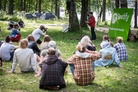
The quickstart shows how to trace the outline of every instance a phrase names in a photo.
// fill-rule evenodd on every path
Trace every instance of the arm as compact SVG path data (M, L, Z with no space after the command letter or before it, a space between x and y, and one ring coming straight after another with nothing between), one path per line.
M33 50L31 53L31 58L30 56L31 60L31 64L33 69L34 69L35 73L37 73L37 65L36 67L37 63L37 62L34 56Z
M35 50L39 53L40 53L40 49L38 47L36 43L34 43L33 46Z
M17 61L16 53L15 51L13 58L12 68L11 72L14 73L15 67L16 69Z
M74 64L74 60L76 55L75 54L67 60L67 63L70 64Z

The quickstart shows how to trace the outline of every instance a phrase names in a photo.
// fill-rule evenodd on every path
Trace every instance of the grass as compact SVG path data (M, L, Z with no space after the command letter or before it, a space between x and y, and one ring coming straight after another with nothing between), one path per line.
M138 92L138 53L137 55L138 49L138 42L131 42L123 41L126 45L129 57L129 60L126 62L121 62L121 65L125 67L122 69L115 66L105 67L96 67L95 72L96 76L94 81L92 85L84 86L80 86L76 85L71 74L68 66L67 71L69 72L65 74L65 80L67 84L67 87L58 91L59 92ZM40 77L34 77L34 73L21 73L19 68L17 66L16 69L15 74L10 73L12 62L13 61L9 62L4 62L4 63L3 67L0 67L0 92L48 92L48 90L40 90L39 87L39 83ZM62 57L64 61L68 61L67 60L73 53L77 44L79 41L82 34L86 34L90 36L90 32L85 30L83 30L81 35L81 32L72 32L62 33L62 27L54 26L53 27L49 26L48 25L48 29L47 34L51 36L53 40L57 41L57 47L62 53ZM32 26L31 24L27 24L25 28L21 29L22 39L27 37L27 35L31 33L36 27L37 26ZM0 34L0 40L4 39L6 35L9 35L10 31L6 29L7 23L1 23L0 21L1 28L2 26L2 31ZM98 51L100 50L99 45L102 40L102 36L106 33L96 32L97 36L97 40L92 42L96 45ZM115 39L111 39L112 42L115 43ZM18 45L18 42L13 44Z

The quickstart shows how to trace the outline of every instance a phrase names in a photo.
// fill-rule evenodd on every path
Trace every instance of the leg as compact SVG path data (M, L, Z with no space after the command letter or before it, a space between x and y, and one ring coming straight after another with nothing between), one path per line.
M70 64L70 69L72 73L73 77L74 75L74 69L75 69L73 64Z
M96 35L94 29L94 27L91 27L91 31L92 39L90 40L96 40Z
M40 45L42 42L39 38L36 42L38 42L36 43Z

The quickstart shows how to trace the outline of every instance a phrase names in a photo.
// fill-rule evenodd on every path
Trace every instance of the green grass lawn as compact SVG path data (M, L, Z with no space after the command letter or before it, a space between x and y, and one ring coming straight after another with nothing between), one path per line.
M138 42L129 42L123 41L126 45L128 51L129 59L127 62L121 62L121 65L125 68L119 68L115 66L105 67L96 67L95 72L96 76L94 81L92 85L84 86L80 86L76 85L71 74L68 66L67 71L68 71L65 75L65 80L67 84L66 88L60 90L57 92L138 92ZM34 73L21 73L19 68L17 66L16 69L15 74L10 73L11 68L12 64L12 60L11 62L4 62L4 63L3 67L0 67L0 92L48 92L48 90L40 90L39 87L39 83L40 77L34 77ZM62 28L57 26L52 27L47 25L48 29L47 34L51 36L53 40L57 41L57 48L61 51L63 60L66 61L72 55L76 48L76 46L79 41L82 34L86 34L90 36L90 32L85 30L84 29L81 35L81 32L72 32L62 33ZM26 28L21 29L22 38L26 38L36 27L28 24L24 27ZM9 35L10 31L6 29L7 24L5 23L1 23L0 21L0 25L2 28L2 32L0 32L0 40L4 39L6 35ZM100 44L102 40L102 36L106 33L96 32L97 36L97 40L92 42L96 45L98 52L100 49L99 44ZM116 44L115 39L111 39L112 42ZM18 45L18 42L13 44Z

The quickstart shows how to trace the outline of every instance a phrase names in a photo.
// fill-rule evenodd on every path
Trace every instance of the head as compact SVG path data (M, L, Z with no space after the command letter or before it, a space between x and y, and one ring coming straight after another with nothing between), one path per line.
M11 18L8 20L12 21L12 18Z
M93 16L93 12L88 12L88 16L90 17Z
M76 49L80 52L85 52L86 51L86 47L83 45L79 43L76 47Z
M110 41L109 36L108 35L104 35L103 37L103 41Z
M123 42L123 38L122 37L118 37L117 36L116 41L119 43Z
M51 41L51 37L49 35L45 35L44 38L43 42L50 42Z
M6 35L5 42L10 42L10 38L11 37L7 36Z
M50 41L48 44L49 49L51 47L55 49L56 49L56 42L54 41Z
M13 28L14 28L18 29L19 27L19 26L16 22L13 26Z
M102 49L110 46L110 42L104 42L103 46L102 44Z
M27 39L22 39L19 43L20 48L27 48L28 47L28 43Z
M80 42L82 44L85 46L87 46L89 42L90 44L91 42L91 41L89 37L90 36L84 35L86 36L83 36Z
M48 55L55 55L56 51L54 48L50 47L47 52Z
M28 42L32 41L36 41L35 40L32 34L29 34L27 38Z
M40 29L45 31L47 29L42 25L39 27Z

